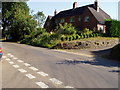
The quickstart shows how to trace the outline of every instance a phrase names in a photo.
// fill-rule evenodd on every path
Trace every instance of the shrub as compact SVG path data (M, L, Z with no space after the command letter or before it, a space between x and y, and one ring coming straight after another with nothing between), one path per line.
M61 38L61 41L65 41L66 39L65 35L64 37L63 35Z
M75 39L76 41L76 35L75 34L72 36L74 41Z
M80 36L78 35L76 35L76 39L80 39Z
M71 36L69 36L69 41L72 41L73 39L73 37Z
M114 47L112 49L109 56L111 57L109 58L115 59L120 61L120 54L119 56L120 52L120 44L119 44Z
M66 41L69 41L69 36L66 36L65 40L66 38Z
M60 24L56 27L56 32L64 35L71 35L76 34L76 30L75 27L72 26L72 24L65 23L64 25Z
M114 20L106 20L106 27L107 31L106 29L107 32L106 32L108 36L115 37L120 37L120 21Z

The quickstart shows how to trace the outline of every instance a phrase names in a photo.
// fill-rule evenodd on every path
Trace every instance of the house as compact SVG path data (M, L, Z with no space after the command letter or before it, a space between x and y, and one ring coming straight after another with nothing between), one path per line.
M99 30L98 31L100 30L105 33L106 32L105 19L111 19L111 17L104 11L99 7L99 2L96 0L95 0L94 4L92 4L80 7L77 7L77 2L74 2L73 4L73 8L68 10L62 11L58 13L57 12L55 9L54 16L48 16L48 17L44 25L44 28L49 32L53 31L55 28L59 23L63 24L66 23L70 23L78 30L82 30L86 28L90 29L91 30L97 30L95 31Z

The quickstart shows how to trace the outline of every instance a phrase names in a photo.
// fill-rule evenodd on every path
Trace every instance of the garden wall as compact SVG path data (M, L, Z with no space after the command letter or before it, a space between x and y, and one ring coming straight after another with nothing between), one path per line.
M68 41L60 43L54 48L63 49L80 49L93 48L101 48L110 47L114 46L120 42L120 40L116 38L114 39L97 39L99 40L95 39L85 40L74 41L66 42Z

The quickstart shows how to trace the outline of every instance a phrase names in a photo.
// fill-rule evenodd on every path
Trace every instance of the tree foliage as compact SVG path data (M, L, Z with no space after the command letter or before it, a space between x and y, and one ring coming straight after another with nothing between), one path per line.
M120 37L120 21L114 20L106 20L106 23L107 35L113 37Z
M37 13L33 15L33 17L37 22L37 27L40 28L42 27L44 23L46 18L43 12L39 12L39 10Z
M75 27L72 26L72 24L65 23L64 25L60 24L56 27L56 32L57 32L61 34L68 35L76 34L76 30Z
M2 9L3 19L2 17L3 26L2 24L3 28L3 33L4 37L6 35L10 35L13 39L15 41L23 39L25 35L29 35L30 33L31 32L35 29L36 25L36 21L31 18L33 17L29 15L29 8L25 2L3 2L2 5L3 5Z

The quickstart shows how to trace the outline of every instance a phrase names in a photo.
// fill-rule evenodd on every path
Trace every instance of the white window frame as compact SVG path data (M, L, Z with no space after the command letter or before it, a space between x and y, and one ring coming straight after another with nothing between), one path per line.
M70 22L75 22L74 17L70 17Z
M88 16L85 17L85 22L89 22L90 21L90 17Z
M60 23L64 23L65 21L65 19L63 17L60 21Z
M81 21L81 16L79 16L78 19L78 21Z

